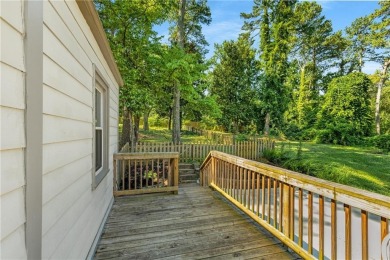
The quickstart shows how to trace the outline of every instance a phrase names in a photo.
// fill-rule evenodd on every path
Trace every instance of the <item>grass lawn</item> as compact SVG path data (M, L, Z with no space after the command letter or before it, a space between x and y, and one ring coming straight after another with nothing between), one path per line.
M299 165L304 165L305 170L309 172L309 174L319 178L367 190L385 195L390 196L390 154L379 154L377 149L364 147L352 147L336 145L328 145L306 142L302 144L302 156ZM171 142L171 132L165 128L158 128L154 127L149 131L140 131L140 142ZM287 163L281 163L281 167L290 168L298 163L296 159L299 142L284 142L278 141L276 147L276 151L280 151L282 146L287 155L291 159L287 159ZM206 142L207 140L204 136L200 136L191 132L183 131L181 138L182 142L192 143L199 142ZM298 171L300 169L292 169Z
M313 175L320 178L356 187L385 195L390 196L390 154L379 154L377 149L364 147L353 147L334 145L326 145L306 142L302 144L302 157L301 161L309 168L313 168ZM299 144L296 142L284 142L284 149L291 158L296 158ZM278 142L276 148L280 150L282 146L282 142ZM321 172L316 172L315 169L326 169Z
M140 130L140 142L171 142L172 138L172 134L170 130L168 130L165 128L160 128L154 127L147 131ZM181 134L181 141L187 143L202 142L206 142L207 138L203 136L200 136L191 132L187 131L182 131Z

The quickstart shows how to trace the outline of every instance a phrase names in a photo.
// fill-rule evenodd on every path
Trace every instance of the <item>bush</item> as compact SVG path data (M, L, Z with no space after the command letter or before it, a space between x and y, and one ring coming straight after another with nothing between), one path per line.
M383 150L385 152L389 152L390 150L390 134L384 134L386 135L381 135L373 137L373 142L375 146L376 147Z
M315 141L318 143L332 144L349 145L355 145L361 143L362 138L356 133L356 129L349 123L339 123L335 125L329 124L328 123L325 129L317 131Z

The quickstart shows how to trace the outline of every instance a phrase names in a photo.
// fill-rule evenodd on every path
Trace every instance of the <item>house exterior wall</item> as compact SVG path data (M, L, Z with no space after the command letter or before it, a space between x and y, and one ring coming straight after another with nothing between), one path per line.
M0 89L0 116L1 124L0 157L1 170L0 181L0 259L8 259L13 258L22 259L27 257L25 246L25 224L26 220L25 207L25 158L24 151L26 144L24 126L25 102L25 85L24 81L25 75L24 52L24 34L25 30L23 22L23 1L0 1L0 29L1 33L0 50L0 76L1 80Z
M76 2L55 0L43 2L43 50L44 54L43 61L43 165L42 258L82 258L86 257L104 216L113 198L112 187L112 162L113 154L117 149L118 91L118 85L100 50L98 45ZM94 116L93 112L94 72L94 64L109 87L109 120L110 124L109 161L110 171L96 189L92 189L93 159L93 151Z
M43 105L42 118L43 122L42 165L42 258L69 259L78 259L87 257L104 218L113 200L112 175L113 153L117 151L118 100L119 87L118 83L76 1L53 0L43 2ZM27 258L26 245L26 202L25 194L26 187L25 150L26 146L25 113L25 86L24 19L23 15L24 1L1 1L1 98L0 102L1 132L0 154L1 158L1 188L0 192L1 212L1 233L0 258ZM108 158L110 171L96 188L92 187L94 151L94 75L97 71L107 84L109 97L108 119L109 125L109 149Z

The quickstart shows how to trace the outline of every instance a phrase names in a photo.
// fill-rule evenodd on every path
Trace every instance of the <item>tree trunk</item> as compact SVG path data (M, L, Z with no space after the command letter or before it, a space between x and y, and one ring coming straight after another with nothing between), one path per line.
M168 126L168 130L172 130L172 110L170 107L169 112Z
M179 144L180 142L180 90L178 85L175 85L174 94L174 98L173 103L174 101L173 108L173 121L172 138L172 142L175 144Z
M129 145L130 143L130 152L135 152L135 148L136 144L134 141L134 129L133 118L133 114L130 110L129 112L129 125L130 131L129 135L130 140Z
M376 98L375 109L375 116L376 132L379 136L380 134L380 104L382 89L386 80L387 75L386 75L388 68L390 65L390 59L384 62L383 68L381 72L380 79L377 86L378 86Z
M119 146L119 150L121 150L123 146L127 143L131 144L130 134L130 130L131 128L130 123L131 119L129 117L129 112L127 108L124 108L123 111L123 122L121 138Z
M137 144L139 140L139 130L140 120L140 116L134 116L134 143Z
M145 131L149 131L149 125L148 118L149 120L150 111L146 111L143 116L143 130Z
M180 86L176 83L174 87L173 104L173 122L172 141L175 145L180 143ZM184 24L185 12L186 0L180 0L179 5L179 12L177 24L178 30L178 46L182 49L184 50Z
M270 115L269 111L266 115L265 120L264 131L264 135L269 136L270 128Z

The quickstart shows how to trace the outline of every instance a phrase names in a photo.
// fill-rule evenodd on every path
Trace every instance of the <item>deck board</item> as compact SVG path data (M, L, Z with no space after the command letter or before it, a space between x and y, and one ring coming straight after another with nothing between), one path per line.
M95 259L223 259L293 259L297 257L289 252L284 246L269 233L230 204L215 191L195 185L188 184L180 187L178 195L164 194L142 195L116 198L114 205L106 224L95 255Z

